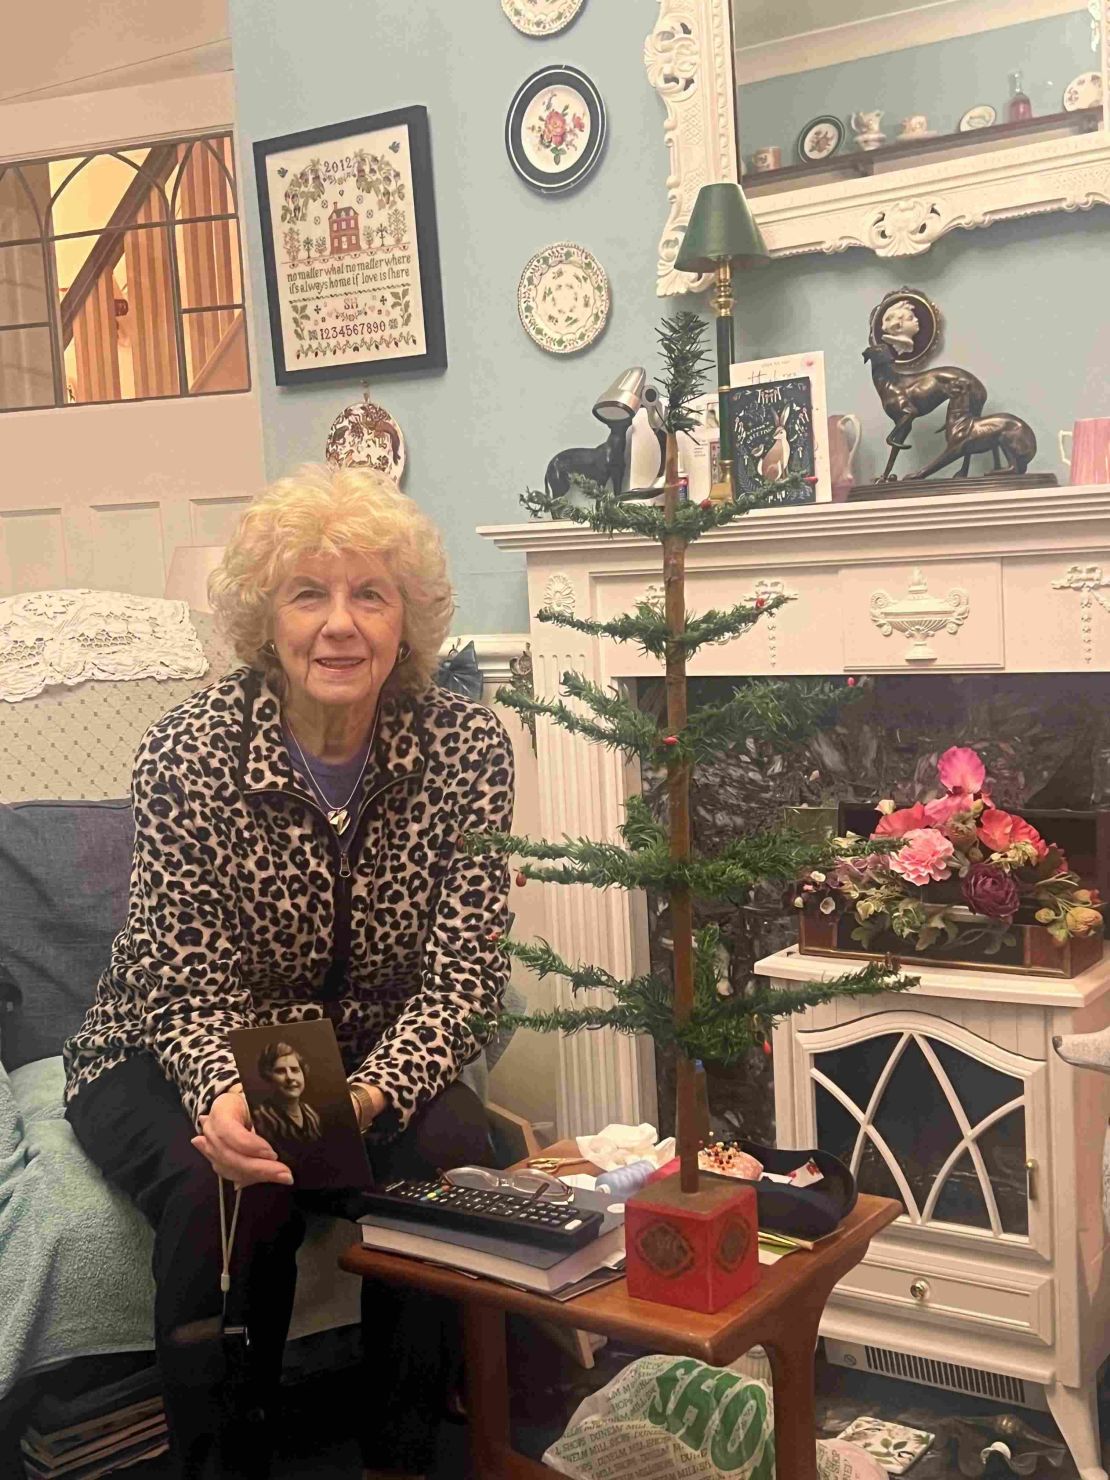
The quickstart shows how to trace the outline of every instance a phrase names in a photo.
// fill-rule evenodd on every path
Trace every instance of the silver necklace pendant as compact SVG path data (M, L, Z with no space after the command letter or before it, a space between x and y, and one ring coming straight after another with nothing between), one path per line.
M342 834L346 829L349 821L349 815L346 807L328 809L327 819L338 834Z

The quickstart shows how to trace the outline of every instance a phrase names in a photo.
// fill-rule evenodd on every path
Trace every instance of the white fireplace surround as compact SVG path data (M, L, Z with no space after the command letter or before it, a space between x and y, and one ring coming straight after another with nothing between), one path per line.
M692 675L806 675L922 671L1057 672L1110 670L1110 485L1022 492L1002 486L991 494L946 494L760 511L704 536L688 549L688 608L725 607L746 596L784 594L791 599L743 637L702 650L691 665ZM548 605L598 620L613 617L662 584L660 547L636 536L604 536L572 523L535 521L478 529L501 549L526 555L530 612ZM588 1133L609 1121L636 1123L656 1115L651 1045L606 1032L585 1032L560 1041L559 1134ZM542 834L615 839L628 783L623 759L541 720L538 738ZM545 885L550 942L568 959L593 961L622 977L644 967L643 903L614 891ZM602 684L659 675L658 665L631 645L600 640L533 620L531 636L536 694L555 697L561 673L571 668ZM565 983L555 989L558 1002L570 1000Z
M774 1033L777 1128L781 1146L817 1145L817 1086L828 1089L861 1125L853 1161L869 1137L890 1165L908 1210L833 1295L821 1331L866 1364L911 1363L909 1375L974 1392L991 1392L991 1381L1040 1385L1084 1480L1106 1480L1099 1447L1095 1376L1109 1346L1110 1280L1105 1279L1099 1153L1110 1105L1110 1078L1070 1070L1050 1051L1052 1034L1101 1029L1110 1019L1109 960L1071 982L977 971L926 969L912 995L837 1003L786 1020ZM690 668L698 676L948 672L1101 672L1110 669L1110 486L1024 491L999 486L997 491L762 511L706 535L687 549L688 609L696 612L763 595L790 598L742 637L701 650ZM531 612L549 606L583 618L610 619L663 587L659 545L630 535L607 537L570 523L533 523L480 529L502 549L525 552ZM607 1123L656 1119L651 1045L604 1031L559 1039L559 1134L593 1132ZM537 727L542 835L615 839L624 797L635 782L621 759L542 720ZM903 1053L930 1063L962 1133L931 1189L915 1199L876 1123L876 1108ZM593 962L624 978L647 966L643 898L579 887L546 886L547 937L565 960ZM605 685L659 674L659 665L634 648L533 621L531 634L536 694L553 697L567 668ZM1027 1226L1006 1225L988 1181L980 1141L1003 1116L1022 1117L1026 1185ZM895 1046L871 1099L861 1102L823 1073L821 1055L878 1039ZM954 1054L1008 1081L1007 1095L989 1113L965 1111L962 1084L943 1069ZM961 1155L976 1169L988 1216L981 1227L956 1221L943 1189ZM835 974L837 966L790 950L757 965L781 984ZM571 1000L565 982L556 985L556 1002Z

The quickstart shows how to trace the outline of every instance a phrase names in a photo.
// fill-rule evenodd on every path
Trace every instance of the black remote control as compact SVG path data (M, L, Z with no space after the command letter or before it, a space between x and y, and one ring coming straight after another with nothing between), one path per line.
M588 1244L599 1233L603 1220L601 1213L580 1208L572 1204L540 1200L523 1193L455 1187L440 1181L401 1179L359 1194L360 1204L367 1213L451 1227L571 1252Z

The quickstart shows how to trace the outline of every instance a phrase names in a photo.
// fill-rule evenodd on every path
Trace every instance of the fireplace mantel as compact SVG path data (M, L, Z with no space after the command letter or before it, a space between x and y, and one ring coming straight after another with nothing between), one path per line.
M1001 485L991 494L953 494L759 511L702 537L687 552L689 609L729 606L746 598L784 596L788 599L744 636L703 650L691 665L692 675L1110 671L1110 485L1019 492ZM607 621L645 596L663 593L659 546L640 537L600 535L571 523L532 521L477 530L500 548L526 555L530 612L549 606L582 617ZM590 1133L609 1121L633 1123L655 1116L650 1046L599 1031L561 1040L559 1133ZM542 722L537 729L543 835L615 838L627 787L622 759ZM643 922L642 904L613 891L544 886L551 943L570 960L588 959L623 977L643 967L632 942ZM534 620L530 635L537 695L556 695L561 674L571 668L600 683L659 675L659 665L630 644L617 645Z

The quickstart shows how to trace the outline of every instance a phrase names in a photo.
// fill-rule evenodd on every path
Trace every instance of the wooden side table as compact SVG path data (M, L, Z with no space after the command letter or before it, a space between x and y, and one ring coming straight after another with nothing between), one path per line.
M871 1239L899 1215L901 1206L892 1200L863 1195L836 1234L812 1251L799 1251L762 1270L761 1282L740 1300L711 1316L630 1298L624 1280L616 1281L565 1302L403 1256L352 1245L340 1258L341 1267L358 1275L444 1295L460 1303L463 1323L471 1447L476 1475L482 1480L540 1480L552 1472L511 1448L504 1316L510 1312L626 1340L651 1352L695 1357L711 1365L726 1365L759 1343L767 1351L773 1374L777 1474L780 1480L816 1480L814 1356L821 1316L834 1285L864 1257ZM544 1153L573 1155L574 1145L562 1142Z

